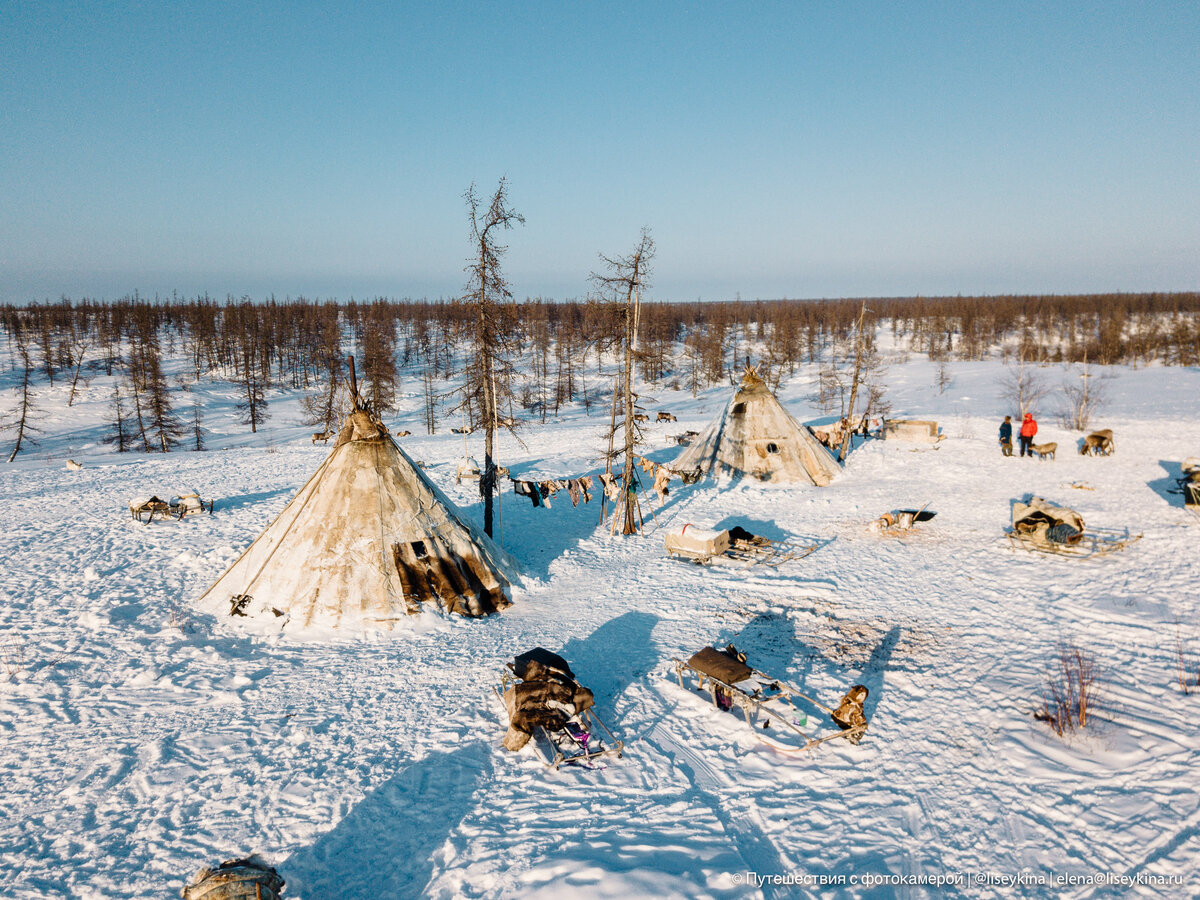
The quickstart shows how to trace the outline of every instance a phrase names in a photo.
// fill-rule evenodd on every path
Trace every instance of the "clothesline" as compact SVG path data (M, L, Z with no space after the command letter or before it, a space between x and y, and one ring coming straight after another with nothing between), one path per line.
M577 507L581 498L586 503L591 502L594 483L598 479L605 494L610 500L616 501L620 498L622 475L605 472L594 476L590 475L557 479L535 480L517 479L510 476L516 494L528 497L535 508L542 506L551 508L551 498L560 491L566 490L571 498L573 507ZM680 477L686 485L694 483L699 479L700 472L678 472L666 465L653 462L644 457L637 457L637 463L644 472L654 474L653 489L662 504L669 493L669 483L672 477Z
M538 481L518 479L509 477L514 486L514 494L529 497L535 508L540 506L551 507L550 499L559 491L566 490L570 496L573 506L577 507L581 497L586 504L592 500L591 491L594 485L594 479L591 475L561 479L551 479ZM606 475L602 474L600 478L607 491Z

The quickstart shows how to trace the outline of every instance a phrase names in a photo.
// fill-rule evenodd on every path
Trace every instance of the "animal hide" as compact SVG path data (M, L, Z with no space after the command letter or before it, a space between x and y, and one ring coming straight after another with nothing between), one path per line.
M862 685L854 685L842 699L838 707L831 714L831 718L838 726L847 731L854 729L865 729L867 725L864 709L864 704L868 694L868 689ZM852 743L857 744L861 739L862 733L846 738Z

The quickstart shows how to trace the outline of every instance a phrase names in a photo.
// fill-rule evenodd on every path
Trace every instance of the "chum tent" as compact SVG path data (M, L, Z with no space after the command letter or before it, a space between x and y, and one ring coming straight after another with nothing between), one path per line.
M788 413L753 368L747 368L739 388L719 415L669 467L678 472L690 472L746 474L769 482L826 485L841 471L837 461L809 430Z
M389 628L408 615L419 613L421 601L437 601L447 610L470 616L483 616L509 606L516 565L491 539L471 525L394 440L383 424L358 403L340 431L333 451L282 511L204 595L199 604L217 615L273 619L286 626L306 628L315 626Z

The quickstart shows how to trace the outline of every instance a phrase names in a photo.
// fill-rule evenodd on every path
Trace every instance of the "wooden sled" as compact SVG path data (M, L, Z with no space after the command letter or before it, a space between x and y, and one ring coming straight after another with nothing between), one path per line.
M1088 527L1082 534L1079 540L1072 543L1058 543L1041 538L1036 533L1024 534L1011 530L1006 534L1012 548L1049 555L1080 559L1098 557L1119 551L1141 539L1142 532L1132 536L1128 530L1106 529Z
M867 731L868 723L823 735L810 736L802 729L808 726L808 714L795 705L794 699L799 698L829 714L836 711L783 682L757 670L749 669L751 675L732 684L677 658L673 658L674 670L681 689L690 691L684 680L685 673L696 678L696 691L709 694L715 708L731 712L734 706L738 707L758 740L781 752L793 753L812 749L828 740L845 739L856 745ZM857 686L862 691L865 698L866 687Z
M174 502L163 501L155 495L144 501L131 501L129 507L132 519L147 525L156 518L163 520L173 519L180 520L191 514L206 512L212 515L215 505L215 499L202 499L196 492L171 498Z
M153 521L156 516L160 519L173 518L168 502L154 496L143 501L131 501L129 508L132 519L146 525Z
M534 729L532 744L535 744L545 766L557 770L563 765L580 765L589 766L595 760L605 757L623 758L623 742L617 739L592 707L570 718L563 729L553 730L539 726ZM507 708L504 701L504 693L518 679L510 662L503 671L500 686L493 685L493 692L507 718Z
M932 520L938 514L927 509L928 503L919 508L912 508L896 509L884 514L870 524L870 529L882 535L892 537L902 536L912 532L916 524Z
M686 525L677 533L669 533L664 540L668 557L692 562L699 565L716 564L738 566L744 568L761 565L774 568L790 561L806 557L819 549L820 541L814 538L775 540L753 534L737 528L724 532L703 532L700 540L688 540L687 530L692 526Z

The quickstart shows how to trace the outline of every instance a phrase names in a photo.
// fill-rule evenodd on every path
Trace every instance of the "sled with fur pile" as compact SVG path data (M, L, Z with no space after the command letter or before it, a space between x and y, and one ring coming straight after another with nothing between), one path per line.
M624 745L596 713L594 708L589 708L574 716L567 724L588 735L586 742L575 736L569 727L553 730L539 726L534 729L531 744L535 745L544 765L557 770L564 765L590 765L593 761L606 757L623 758ZM508 714L503 695L518 680L509 663L498 685L493 685L493 692L506 719Z

